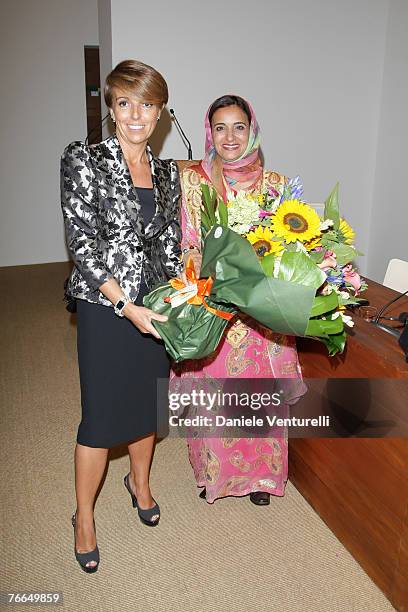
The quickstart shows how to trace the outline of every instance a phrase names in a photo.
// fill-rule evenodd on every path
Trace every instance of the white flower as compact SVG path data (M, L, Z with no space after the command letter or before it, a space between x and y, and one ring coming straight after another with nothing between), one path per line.
M270 204L270 212L275 213L279 207L281 203L279 200L279 198L277 198L271 206Z
M319 230L324 231L328 229L334 225L334 224L333 220L329 219L328 219L321 221Z
M328 284L327 284L321 289L320 294L326 296L331 294L333 290L332 286L331 286Z
M277 278L279 273L281 260L281 256L277 256L274 262L274 266L273 275L276 279Z
M333 285L333 288L334 290L342 299L347 300L350 298L350 294L346 291L339 289L337 285Z
M341 316L342 320L344 324L350 327L354 327L354 322L351 316L343 314L343 312L341 311L335 311L337 312L333 313L331 319L334 320Z
M350 327L352 327L354 326L354 322L351 316L341 313L342 319L344 324Z
M235 195L231 192L228 193L228 199L227 203L228 211L228 226L234 231L240 234L247 233L253 225L259 221L259 202L242 190Z

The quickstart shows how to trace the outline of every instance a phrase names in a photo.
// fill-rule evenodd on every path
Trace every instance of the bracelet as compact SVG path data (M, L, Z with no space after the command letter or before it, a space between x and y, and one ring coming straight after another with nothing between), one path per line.
M114 311L116 315L122 318L124 317L123 310L127 304L131 303L131 299L124 295L115 303L114 307Z

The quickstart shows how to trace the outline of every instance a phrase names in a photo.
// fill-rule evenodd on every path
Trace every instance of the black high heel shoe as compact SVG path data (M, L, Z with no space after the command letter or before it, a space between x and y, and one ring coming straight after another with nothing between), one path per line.
M142 523L148 526L155 526L159 523L160 517L160 510L159 506L155 501L155 505L149 509L143 509L139 507L136 496L134 494L130 486L129 478L131 473L128 473L124 478L124 484L131 497L132 501L133 508L137 508L139 518Z
M99 552L98 545L91 551L84 553L79 553L76 551L76 547L74 544L74 550L76 559L80 566L82 570L88 573L95 573L99 566L100 557ZM75 540L76 516L76 511L72 517L71 521L74 529L74 542ZM91 562L95 562L97 564L91 567L87 565Z
M271 504L270 503L270 494L266 492L254 492L250 493L250 501L254 504L259 506L263 506Z

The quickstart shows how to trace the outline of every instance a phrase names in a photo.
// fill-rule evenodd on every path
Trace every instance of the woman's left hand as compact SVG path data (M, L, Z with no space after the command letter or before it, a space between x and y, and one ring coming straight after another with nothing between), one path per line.
M132 303L128 303L123 309L123 314L138 328L141 333L153 335L156 339L161 339L161 337L153 325L152 321L166 322L169 318L167 316L159 314L148 308L141 306L137 306Z

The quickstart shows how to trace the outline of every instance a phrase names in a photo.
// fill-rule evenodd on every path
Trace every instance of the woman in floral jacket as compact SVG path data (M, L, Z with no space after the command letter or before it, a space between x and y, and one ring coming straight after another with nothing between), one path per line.
M154 448L157 413L155 404L157 378L167 378L169 365L165 350L151 321L165 318L142 306L142 297L158 282L177 275L180 263L179 176L174 160L160 160L154 157L147 142L155 128L168 97L166 81L155 69L140 62L129 60L121 63L108 75L105 87L105 99L117 133L99 144L88 146L76 141L66 148L61 161L61 191L67 243L75 265L66 289L68 299L76 299L78 319L78 354L81 389L82 417L78 432L75 459L77 508L72 520L75 532L75 554L80 565L87 573L96 571L99 561L93 514L95 498L106 467L108 449L119 444L127 444L130 458L130 472L124 477L124 483L142 522L152 526L159 522L160 510L150 491L149 474Z

